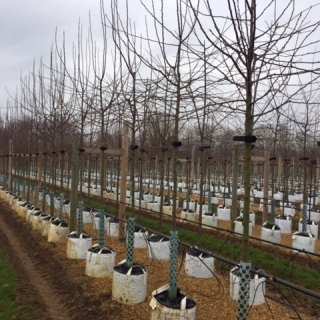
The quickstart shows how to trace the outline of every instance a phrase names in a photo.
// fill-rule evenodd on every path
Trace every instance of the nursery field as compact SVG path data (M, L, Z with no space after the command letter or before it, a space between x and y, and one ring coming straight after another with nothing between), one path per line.
M16 298L17 312L11 319L114 319L139 320L150 319L150 303L152 291L168 283L169 263L148 258L147 249L135 249L134 256L134 261L143 264L148 272L147 297L146 302L133 306L122 305L112 301L112 278L93 278L85 275L85 261L66 259L66 245L51 243L37 231L33 231L28 223L17 216L7 203L0 200L0 226L1 246L5 253L5 257L16 272L19 285ZM180 252L178 264L179 268L178 283L182 291L190 295L197 302L197 319L236 319L237 303L229 298L229 274L226 269L216 266L214 278L208 279L196 279L187 276L183 266L184 251ZM311 306L303 308L304 302L298 298L290 303L300 308L298 313L282 304L274 302L274 300L284 301L282 293L275 290L273 283L266 283L267 300L263 305L255 306L250 309L250 319L319 319L319 310ZM116 238L106 237L106 244L117 252L116 263L126 258L126 246ZM85 231L93 236L94 242L98 243L98 235L91 224L85 224ZM308 317L304 312L308 312Z

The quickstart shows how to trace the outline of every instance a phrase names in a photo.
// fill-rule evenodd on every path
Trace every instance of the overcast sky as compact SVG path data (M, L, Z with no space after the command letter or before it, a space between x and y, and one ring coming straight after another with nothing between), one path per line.
M66 42L72 44L72 42L77 40L77 32L79 17L84 25L88 25L89 10L91 12L93 24L100 25L100 15L99 0L0 0L0 6L1 17L0 22L0 104L1 108L5 107L8 95L5 88L14 95L17 85L19 89L21 71L25 77L32 69L34 58L38 67L40 58L42 55L44 63L48 63L49 59L50 48L54 40L56 27L61 38L62 31L65 31L66 37Z
M99 43L101 39L100 14L100 0L0 0L0 10L1 14L0 23L0 112L3 113L9 94L14 95L17 87L20 91L20 76L26 77L32 70L34 59L38 70L41 56L44 64L49 65L50 46L54 43L56 27L58 30L58 46L61 47L62 41L62 33L65 32L67 49L72 48L72 43L77 41L78 23L80 18L83 25L84 34L88 31L89 12L90 10L93 27L94 38ZM139 6L140 0L130 0L130 16L137 24L140 29L144 27L144 13ZM165 0L164 3L169 8L166 12L166 16L170 22L174 24L174 20L170 18L170 14L174 14L174 7L170 11L170 6L174 5L174 0ZM319 2L319 0L297 0L297 7L305 8ZM311 16L311 20L317 20L320 8L315 8ZM105 0L105 7L109 6L109 0ZM227 0L213 0L219 3ZM144 2L150 5L150 0ZM222 6L216 9L224 10ZM265 0L260 0L265 4Z

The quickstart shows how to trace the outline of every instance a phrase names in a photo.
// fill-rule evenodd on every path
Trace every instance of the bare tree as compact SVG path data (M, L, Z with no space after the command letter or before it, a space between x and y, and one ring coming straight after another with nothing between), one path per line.
M295 96L310 84L310 80L302 76L308 73L315 73L314 81L318 79L319 65L311 59L316 51L315 47L319 40L313 37L318 29L320 22L307 20L312 7L296 12L296 1L292 0L278 2L274 0L269 1L264 5L254 0L229 0L223 3L220 8L214 8L209 0L200 0L196 2L189 0L188 4L197 20L198 27L209 44L219 52L221 58L212 60L211 65L215 70L221 86L232 102L227 106L243 117L243 138L245 142L244 153L244 190L245 188L243 247L241 260L245 263L249 262L249 236L250 176L251 144L254 140L254 125L261 116L273 112L287 104ZM285 93L285 97L280 105L273 106L274 97ZM303 78L303 84L297 83L297 75ZM245 307L245 318L247 311Z

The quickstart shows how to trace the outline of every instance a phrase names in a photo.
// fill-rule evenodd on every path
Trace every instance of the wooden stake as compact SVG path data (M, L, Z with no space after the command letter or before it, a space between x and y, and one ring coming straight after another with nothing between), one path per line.
M232 197L231 216L231 228L234 232L234 222L237 217L238 212L237 199L237 195L238 175L238 166L239 154L238 149L236 146L233 151L232 173Z
M267 221L268 211L268 198L269 184L269 180L270 162L267 160L264 163L264 173L263 192L263 205L262 222L266 222ZM265 159L268 159L270 158L270 154L269 150L265 150Z
M123 151L121 159L121 171L120 192L120 201L119 216L120 220L119 229L119 236L122 240L125 236L125 225L123 221L125 219L126 205L126 191L127 179L128 157L128 143L129 139L128 132L128 125L125 121L123 125L122 142L122 151Z
M11 192L12 190L12 168L13 152L13 146L11 138L9 141L9 149L8 172L8 191Z
M71 163L72 177L71 186L70 217L70 231L76 231L78 230L77 225L77 211L78 195L79 173L79 150L78 152L79 144L79 136L80 135L76 134L72 136L72 156Z

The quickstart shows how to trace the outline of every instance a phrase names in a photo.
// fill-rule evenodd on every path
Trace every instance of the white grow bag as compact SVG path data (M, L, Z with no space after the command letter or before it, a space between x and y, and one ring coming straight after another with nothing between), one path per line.
M206 203L202 205L202 215L203 213L208 211L208 204ZM199 216L200 212L200 205L201 204L197 203L196 208L196 214L198 214Z
M191 251L186 253L185 264L185 271L187 275L195 278L206 279L212 278L214 274L214 259L211 255L195 250L196 251Z
M196 202L194 200L190 200L189 203L189 210L191 210L195 211L196 207ZM187 209L187 202L185 199L183 202L183 209Z
M284 215L287 216L292 216L292 218L295 214L295 207L293 206L289 207L284 207Z
M317 240L318 236L318 233L319 227L317 222L310 220L312 221L308 221L307 226L307 232L313 235ZM303 219L301 218L299 222L298 231L301 232L302 232L303 225L302 222Z
M147 205L147 209L151 211L159 212L160 210L160 203L159 203L155 200L153 201L149 201Z
M310 234L306 235L308 236L303 235L298 231L294 233L292 237L292 248L308 251L306 252L314 252L315 250L315 240L317 239Z
M80 235L75 231L74 231L69 234L67 242L66 256L70 259L86 259L87 251L91 246L92 248L92 237L91 237L85 233L80 234Z
M206 228L211 229L211 227L217 227L218 225L218 218L214 213L210 214L208 214L205 212L202 216L202 224L203 228Z
M235 225L234 232L239 234L243 235L243 218L241 215L240 217L236 217L238 218L234 221ZM249 236L252 236L252 223L253 222L249 221Z
M311 210L310 213L310 220L313 220L317 222L320 222L320 212L318 209L317 211Z
M255 214L254 212L250 210L249 213L249 220L252 224L252 226L255 226ZM240 212L240 216L243 217L243 208Z
M113 275L112 290L112 300L122 304L128 305L132 305L141 303L145 301L147 293L147 277L148 273L144 267L138 264L134 264L130 269L126 271L126 259L114 267Z
M169 239L159 236L155 234L152 234L148 239L148 257L153 259L160 260L169 260L170 258L170 243Z
M167 204L164 204L163 207L163 214L168 215L170 215L171 217L172 213L172 206Z
M170 307L160 303L157 299L158 296L162 295L166 297L168 290L169 286L166 285L152 292L152 298L150 302L150 305L152 309L151 312L150 320L196 320L196 304L191 298L181 292L180 294L184 296L181 301L179 308Z
M228 221L230 220L230 216L231 210L229 207L224 207L223 205L219 205L221 206L218 206L217 211L217 215L219 220L223 220Z
M99 230L100 228L100 218L99 213L95 213L94 218L94 226L95 230ZM109 217L104 214L104 230L107 230L108 226L108 221L112 218L110 217Z
M134 248L146 248L147 246L147 242L148 232L140 229L134 232ZM127 238L125 239L128 239L128 235Z
M51 222L51 223L48 234L48 242L59 243L63 243L67 241L69 233L69 227L67 223L59 220L60 219L56 219Z
M281 231L280 227L275 224L270 224L267 222L265 223L264 223L261 229L261 239L264 240L275 243L280 244L281 242Z
M254 274L251 273L250 286L249 301L249 305L260 305L264 303L265 301L265 284L266 278L264 277L260 277L260 279L258 275ZM240 267L236 265L230 272L230 298L235 301L238 301L239 293L239 285L240 279L238 275Z
M102 277L106 277L112 275L114 266L115 266L115 262L116 252L111 249L112 248L106 247L100 248L96 245L87 250L86 257L86 263L85 274L89 276L98 278Z
M190 210L183 209L180 214L181 219L185 220L194 221L195 221L195 214L193 210L189 209Z
M282 235L283 234L291 234L292 232L292 221L290 217L288 216L284 218L281 216L277 216L275 219L275 223L280 227Z

